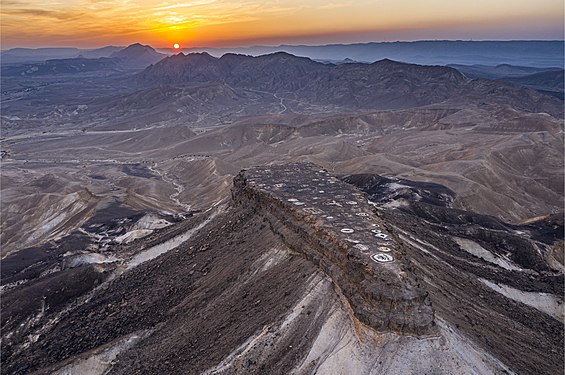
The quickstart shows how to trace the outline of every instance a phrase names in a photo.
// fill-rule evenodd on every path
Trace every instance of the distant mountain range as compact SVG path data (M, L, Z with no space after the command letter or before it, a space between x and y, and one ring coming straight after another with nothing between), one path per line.
M265 46L257 46L246 48L194 48L184 52L207 52L214 56L219 57L226 53L250 54L255 56L282 51L295 55L307 57L320 61L336 62L348 59L360 62L372 62L387 58L392 60L418 64L433 65L463 64L468 65L478 64L491 65L506 64L535 67L564 67L564 41L417 41L415 42L381 42L350 44L339 44L315 46L295 45Z
M455 68L467 76L474 78L483 78L500 80L532 88L537 90L562 99L564 98L564 69L560 68L540 68L517 66L503 64L495 66L479 65L460 65L454 64L449 66Z
M139 82L151 86L158 84L188 84L221 83L237 88L273 94L278 100L297 100L346 108L400 109L446 102L465 102L506 104L532 112L548 111L559 117L563 114L562 102L532 90L496 81L468 78L453 67L425 66L397 62L385 59L371 64L354 63L334 65L320 63L309 59L281 52L257 57L229 54L216 58L206 53L180 54L164 59L140 72L136 77Z
M254 58L248 55L226 53L219 59L206 52L174 55L166 60L167 55L158 52L150 46L137 43L125 48L110 46L94 50L64 49L13 49L2 53L2 76L32 76L83 73L110 74L143 69L155 64L152 68L138 76L141 82L167 84L222 81L234 86L272 92L289 92L336 105L373 107L376 99L382 108L393 109L417 105L424 105L458 97L465 91L470 95L478 95L476 88L484 83L468 84L466 78L483 78L500 80L517 85L528 87L562 99L564 95L563 83L562 54L558 57L555 52L563 49L563 42L540 41L536 42L424 42L402 43L372 43L360 45L255 47L238 51L257 52L279 48L310 55L310 59L279 51ZM434 55L445 64L457 56L463 58L464 51L468 56L488 56L492 63L502 56L511 61L516 56L541 65L555 63L553 67L538 67L501 64L494 66L482 64L467 65L458 64L425 68L381 58L376 64L359 63L358 60L369 60L379 55L395 56L395 60L425 60ZM516 101L534 100L528 95L515 92ZM408 57L418 51L422 53L417 59ZM26 63L9 62L19 59L32 60ZM344 57L347 51L354 58L332 59ZM429 82L439 85L430 90ZM436 82L439 76L444 78L441 83ZM41 58L49 58L44 61L33 61ZM218 54L224 50L212 50ZM446 52L442 58L438 54ZM55 56L75 56L61 58Z
M297 45L257 46L242 48L195 48L185 49L184 52L207 52L214 56L219 57L227 53L249 54L254 56L282 52L286 52L294 55L308 57L314 60L326 62L372 62L386 58L404 62L429 65L442 65L455 64L472 65L479 64L492 66L503 64L531 67L564 67L564 41L417 41L415 42L382 42L351 44L338 44L314 46ZM50 59L76 58L81 56L87 58L108 57L125 47L110 46L97 49L57 48L41 48L37 49L17 48L3 51L1 55L1 63L24 63L44 61ZM171 49L158 49L158 51L170 55L176 52Z
M470 77L477 78L497 79L504 78L518 78L542 72L555 71L560 71L564 69L556 67L541 68L520 66L516 66L507 64L500 64L495 66L487 65L472 65L450 64L448 66L455 68Z
M125 47L107 46L102 48L94 49L62 48L39 48L35 49L27 48L15 48L4 51L0 55L2 64L43 62L47 60L54 59L89 58L95 58L108 57L115 52L123 49Z
M138 44L134 44L125 48L107 47L85 53L81 53L79 57L56 59L50 59L45 61L19 64L3 64L1 73L5 76L32 76L54 74L67 74L102 71L118 71L132 69L142 69L163 59L166 55L157 52L150 46ZM108 57L104 56L99 56L110 53ZM92 56L88 58L84 56Z
M12 76L35 76L55 74L68 74L88 72L105 70L106 71L119 69L118 61L105 57L93 59L78 57L79 58L56 59L48 60L44 62L31 63L12 65L3 65L1 71L3 76L7 77Z

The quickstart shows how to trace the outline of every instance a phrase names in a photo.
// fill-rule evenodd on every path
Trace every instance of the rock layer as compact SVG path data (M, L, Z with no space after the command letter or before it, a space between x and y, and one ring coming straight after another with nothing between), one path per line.
M383 229L385 224L374 214L370 203L363 194L351 186L340 181L311 164L291 164L283 166L260 167L241 172L234 180L232 198L235 204L253 207L258 214L268 219L272 228L290 248L304 255L330 277L336 288L346 300L358 320L378 331L393 331L404 334L424 335L434 332L434 314L427 292L420 287L412 274L403 265L401 248L391 240L391 235Z

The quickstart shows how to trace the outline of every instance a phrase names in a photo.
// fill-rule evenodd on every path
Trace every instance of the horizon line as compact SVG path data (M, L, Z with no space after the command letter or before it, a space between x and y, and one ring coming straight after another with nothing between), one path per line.
M201 46L181 47L180 50L195 49L233 49L256 48L262 47L266 48L289 47L313 47L336 46L362 45L377 44L411 43L434 42L560 42L565 43L565 39L420 39L418 40L375 41L365 42L341 43L313 44L283 44L273 45L265 44L243 45L225 46L221 47ZM119 46L111 44L85 48L84 47L64 46L25 47L16 46L0 50L4 52L15 49L27 49L31 50L44 49L67 49L94 50L109 47L126 47L137 44L150 46L155 49L174 49L169 46L155 46L148 44L144 44L140 42L135 42L127 45Z

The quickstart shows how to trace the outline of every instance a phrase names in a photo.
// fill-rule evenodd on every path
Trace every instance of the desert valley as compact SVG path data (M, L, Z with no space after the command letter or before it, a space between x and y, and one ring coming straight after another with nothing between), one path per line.
M490 66L459 58L428 66L385 58L369 62L344 56L307 57L303 49L213 54L198 52L166 54L141 44L48 57L16 50L3 52L1 100L1 227L2 374L441 374L559 374L564 370L564 263L564 140L563 61L555 60L555 48L563 50L563 42L555 42L543 63L528 66L505 64Z

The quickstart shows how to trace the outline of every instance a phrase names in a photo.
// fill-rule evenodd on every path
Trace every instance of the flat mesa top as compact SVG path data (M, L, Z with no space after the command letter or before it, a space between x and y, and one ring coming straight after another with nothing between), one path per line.
M390 235L383 226L381 220L375 215L372 204L363 193L348 184L341 181L323 169L313 164L293 164L256 167L245 171L245 177L248 184L259 190L267 192L292 209L314 218L327 232L333 232L344 245L356 250L376 263L381 264L391 263L395 261L395 245Z

